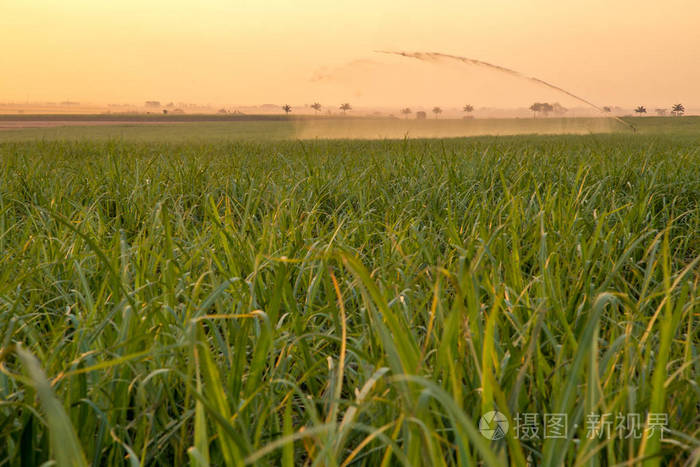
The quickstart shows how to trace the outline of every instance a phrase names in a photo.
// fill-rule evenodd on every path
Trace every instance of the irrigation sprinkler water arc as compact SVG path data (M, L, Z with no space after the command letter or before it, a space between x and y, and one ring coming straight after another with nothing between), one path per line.
M454 55L435 52L413 52L380 50L375 50L376 53L401 56L428 62L439 62L443 60L451 60L461 62L465 64L484 67L503 73L519 78L528 80L566 95L593 108L601 113L606 113L602 108L589 101L570 92L565 89L533 76L529 76L515 70L480 60ZM636 133L636 127L616 116L612 116L615 120L630 128Z

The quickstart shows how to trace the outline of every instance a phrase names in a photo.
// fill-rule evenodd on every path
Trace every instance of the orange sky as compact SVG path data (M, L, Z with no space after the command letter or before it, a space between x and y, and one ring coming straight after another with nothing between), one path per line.
M324 0L170 0L102 2L82 0L0 0L0 101L25 101L68 100L99 103L140 103L148 99L225 105L275 103L301 104L317 100L328 104L349 101L358 105L445 104L452 100L482 106L524 105L538 99L567 100L540 87L473 67L424 65L402 58L385 57L372 53L376 49L444 52L471 57L505 66L547 80L599 104L628 106L644 104L651 108L682 101L687 107L700 106L700 2L687 0L509 0L414 1L356 0L347 3Z

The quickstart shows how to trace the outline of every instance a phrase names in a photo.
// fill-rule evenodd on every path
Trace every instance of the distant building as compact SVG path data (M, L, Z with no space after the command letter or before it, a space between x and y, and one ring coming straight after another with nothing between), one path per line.
M426 112L422 111L417 111L416 114L416 119L421 120L426 119Z
M153 108L157 108L161 107L161 105L159 101L146 101L145 104L146 107Z

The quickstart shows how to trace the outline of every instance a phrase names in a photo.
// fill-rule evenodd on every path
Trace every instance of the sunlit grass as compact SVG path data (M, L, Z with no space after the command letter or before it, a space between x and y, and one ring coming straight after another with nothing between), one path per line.
M700 459L699 358L700 153L697 138L610 135L459 140L194 143L61 142L3 143L0 152L0 465L37 465L53 458L61 464L260 465L431 465L518 464L559 465L689 461ZM480 414L495 409L507 415L513 427L517 413L567 413L569 432L565 439L487 440L476 430ZM586 415L590 413L640 413L643 421L648 412L668 413L667 438L587 439Z

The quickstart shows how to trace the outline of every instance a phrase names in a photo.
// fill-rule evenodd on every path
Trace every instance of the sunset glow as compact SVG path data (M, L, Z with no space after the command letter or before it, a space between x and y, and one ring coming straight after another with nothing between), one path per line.
M103 103L128 103L154 99L217 105L236 105L290 102L296 105L318 100L329 102L351 100L370 105L397 105L402 102L446 102L455 94L481 106L521 105L542 95L538 90L482 70L466 70L439 72L374 54L375 49L431 51L463 55L503 65L555 83L599 103L628 106L643 103L665 105L682 100L689 106L700 105L700 36L696 31L700 10L699 2L672 0L660 4L654 0L567 2L543 1L409 1L399 4L387 1L330 2L313 0L229 1L142 1L98 2L71 0L60 2L31 0L0 3L0 40L4 45L0 60L0 101L73 101ZM338 73L332 84L315 81L312 77L330 70Z

